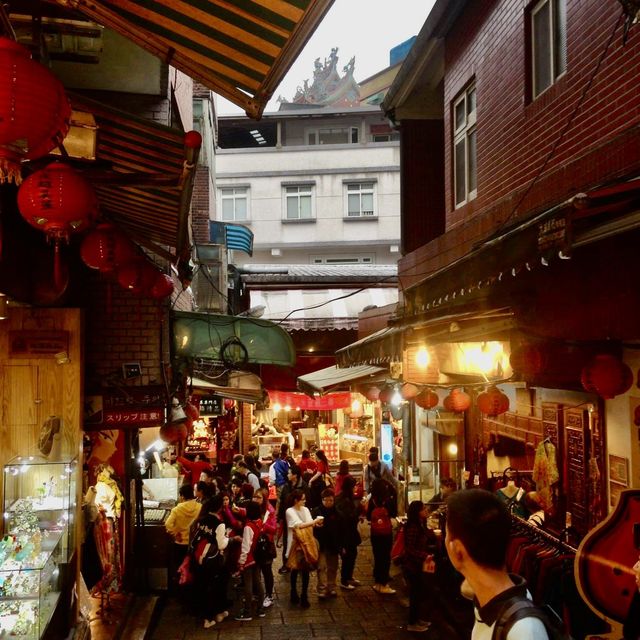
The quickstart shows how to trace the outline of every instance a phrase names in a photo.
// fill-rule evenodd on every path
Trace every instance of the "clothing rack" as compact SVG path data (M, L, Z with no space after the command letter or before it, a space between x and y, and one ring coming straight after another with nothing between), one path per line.
M519 517L512 515L512 525L516 528L533 537L548 542L554 547L575 555L577 553L577 549L565 542L560 538Z

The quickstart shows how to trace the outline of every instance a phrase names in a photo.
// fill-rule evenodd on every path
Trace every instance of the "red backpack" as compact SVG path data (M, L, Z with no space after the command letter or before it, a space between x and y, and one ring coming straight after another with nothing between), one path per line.
M383 506L375 506L372 511L370 520L371 524L371 535L391 535L392 531L392 525L388 510Z

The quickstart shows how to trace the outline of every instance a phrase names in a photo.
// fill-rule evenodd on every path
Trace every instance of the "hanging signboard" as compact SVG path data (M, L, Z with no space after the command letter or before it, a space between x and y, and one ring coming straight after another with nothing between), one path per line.
M157 426L163 423L165 418L165 395L164 388L159 385L147 385L149 386L129 387L118 389L103 389L100 394L85 396L85 405L84 426L85 430L102 427L106 425L113 429L139 428Z

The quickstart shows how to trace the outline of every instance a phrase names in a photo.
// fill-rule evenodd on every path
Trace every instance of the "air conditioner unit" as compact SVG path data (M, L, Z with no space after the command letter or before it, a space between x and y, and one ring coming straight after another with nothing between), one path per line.
M196 244L194 260L197 267L192 284L197 310L221 313L227 313L227 253L225 245L211 244Z

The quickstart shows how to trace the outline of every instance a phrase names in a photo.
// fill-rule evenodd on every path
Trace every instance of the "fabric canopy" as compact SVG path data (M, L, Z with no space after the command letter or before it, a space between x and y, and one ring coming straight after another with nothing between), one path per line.
M224 245L229 249L242 251L251 256L253 255L253 244L254 236L252 231L247 226L214 221L210 221L209 239L211 243Z
M352 401L350 392L340 392L332 393L322 396L311 397L303 393L275 391L269 390L268 392L271 408L275 404L279 404L282 406L288 406L293 409L316 410L332 410L349 407Z
M402 361L403 355L403 329L392 327L387 327L336 351L336 360L341 367L351 367L355 365L368 365Z
M243 108L250 117L259 118L272 94L332 4L332 0L208 0L48 0L58 4L76 9L93 20L116 31L172 66Z
M172 320L174 355L179 358L194 359L198 358L224 364L227 368L237 368L247 363L260 364L275 364L285 366L292 366L296 360L295 348L289 335L280 326L265 320L227 315L184 312L172 312Z
M386 369L380 367L364 365L366 366L349 367L341 369L336 366L329 367L303 376L299 376L298 381L298 386L301 390L308 391L312 393L326 393L331 390L341 387L347 387L349 383L373 377L386 372Z

